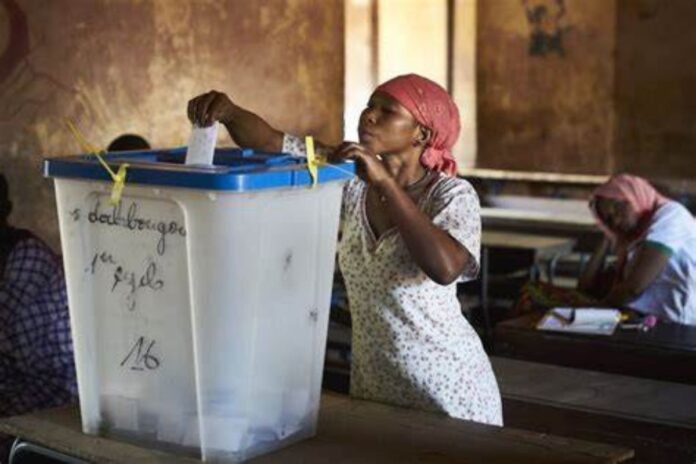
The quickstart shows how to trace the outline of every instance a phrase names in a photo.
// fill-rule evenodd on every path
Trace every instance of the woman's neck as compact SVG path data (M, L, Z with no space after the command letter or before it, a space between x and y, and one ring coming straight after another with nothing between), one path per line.
M397 154L391 155L383 155L383 161L388 171L400 187L404 188L417 182L422 179L427 174L427 170L420 164L420 154L415 155L411 154L406 156Z

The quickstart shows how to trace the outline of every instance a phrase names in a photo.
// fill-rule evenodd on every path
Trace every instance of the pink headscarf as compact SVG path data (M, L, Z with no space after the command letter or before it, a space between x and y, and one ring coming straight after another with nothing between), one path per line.
M421 164L426 168L443 172L449 175L456 174L457 166L450 150L458 138L460 130L460 120L458 108L445 89L436 83L430 80L415 74L409 74L396 77L378 86L376 90L387 94L394 98L410 112L419 123L432 131L432 136L420 159Z
M613 176L605 183L596 188L591 196L591 210L599 226L607 236L611 239L617 250L618 260L618 268L621 272L626 260L628 251L632 244L639 240L646 233L653 215L660 206L666 203L669 199L662 195L650 184L644 179L635 176L623 174ZM606 198L628 202L630 208L639 215L639 220L635 231L628 235L619 235L608 227L599 215L594 205L597 198Z

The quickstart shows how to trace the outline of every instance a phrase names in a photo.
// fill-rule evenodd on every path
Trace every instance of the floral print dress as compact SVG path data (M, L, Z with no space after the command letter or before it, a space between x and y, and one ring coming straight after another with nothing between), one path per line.
M366 214L367 184L356 177L345 185L341 217L342 235L339 245L339 266L345 280L352 319L352 338L351 395L360 398L414 408L444 412L452 417L502 426L502 405L497 383L488 358L476 333L463 316L456 294L456 283L444 286L434 282L415 263L397 229L391 229L378 238L374 236ZM428 188L419 202L420 209L431 218L434 224L447 232L476 258L459 280L471 280L478 274L481 228L478 196L470 184L462 179L440 175ZM302 155L304 147L300 139L286 135L283 152Z

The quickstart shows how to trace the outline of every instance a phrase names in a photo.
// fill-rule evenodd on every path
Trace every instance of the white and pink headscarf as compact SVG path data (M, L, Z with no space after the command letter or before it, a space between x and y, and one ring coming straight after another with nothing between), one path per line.
M618 261L617 266L619 270L617 277L621 277L629 249L635 243L645 235L655 211L669 200L658 192L649 182L642 178L626 174L619 174L613 176L606 182L595 189L591 196L591 210L599 226L611 240L616 249ZM620 234L610 229L597 212L595 204L598 198L605 198L623 201L627 202L632 210L638 214L639 218L637 226L630 234Z

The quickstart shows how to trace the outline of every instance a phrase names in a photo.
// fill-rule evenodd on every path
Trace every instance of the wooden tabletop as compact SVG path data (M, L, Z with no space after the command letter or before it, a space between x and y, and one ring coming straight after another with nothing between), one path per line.
M550 236L575 237L584 251L592 251L602 237L602 233L593 220L583 216L572 214L563 214L521 210L512 208L490 207L481 207L481 215L483 230L507 231Z
M484 227L493 226L501 226L510 225L522 228L548 228L552 230L558 228L575 232L590 232L599 230L593 218L587 215L581 214L550 212L503 207L481 207L481 217Z
M556 183L563 184L586 184L591 186L598 185L609 179L608 175L596 175L565 173L522 171L493 169L460 167L458 171L459 176L496 180L506 180L536 182Z
M502 395L505 420L508 425L543 432L550 432L565 436L609 443L634 449L636 462L645 463L693 463L696 458L696 409L688 406L696 400L696 386L606 373L496 357L491 360Z
M565 367L498 357L490 357L502 395L507 398L528 400L543 404L589 410L606 415L641 420L648 419L652 422L675 426L686 427L696 432L696 408L683 406L693 404L696 399L696 386Z
M509 249L530 250L535 252L540 256L572 251L575 241L573 237L562 237L548 236L510 231L484 230L482 233L482 246L492 248Z
M660 323L649 332L629 331L618 328L612 336L541 331L534 328L542 314L534 313L498 323L494 331L494 351L496 355L525 360L660 380L685 383L696 385L696 370L688 367L696 365L696 327L669 323Z
M347 396L325 393L322 398L317 436L254 460L259 463L383 463L388 462L411 463L535 463L617 463L630 459L634 453L626 448L514 429L497 427L450 419L436 414L393 407L376 403L351 399ZM81 433L78 409L74 407L49 410L23 416L0 419L0 431L90 461L109 463L117 462L170 463L178 464L197 462L191 459L177 457L104 438L91 437Z
M484 221L493 220L512 220L533 223L566 224L570 226L575 226L579 229L593 229L596 227L594 218L589 214L582 214L549 212L503 207L492 207L481 207L481 216Z

